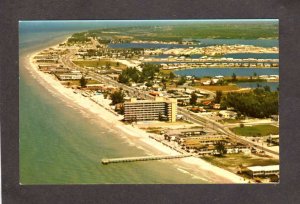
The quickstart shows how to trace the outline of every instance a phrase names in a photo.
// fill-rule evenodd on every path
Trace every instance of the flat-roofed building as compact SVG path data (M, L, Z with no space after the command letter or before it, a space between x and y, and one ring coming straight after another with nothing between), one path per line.
M182 137L179 140L179 142L185 146L190 147L200 147L204 145L210 144L214 144L218 142L226 140L226 136L224 135L198 135L200 136Z
M57 78L62 81L67 80L80 80L82 78L82 74L72 73L66 73L64 74L56 74Z
M136 98L131 98L131 100L127 102L124 103L124 120L127 121L148 121L163 120L171 122L175 122L176 120L177 108L177 100L175 99L170 98L156 97L155 100L136 100Z
M102 90L104 86L104 84L86 84L86 88L84 89L95 90Z
M36 58L36 62L41 63L58 63L58 59L60 58L56 57L53 57L49 56L51 57L46 57ZM36 57L38 57L37 55Z
M51 65L47 64L49 65L38 65L39 70L45 73L50 73L54 70L58 68L59 67L55 65Z
M70 71L70 69L69 68L59 67L57 68L51 69L51 73L58 74L62 74L71 72Z
M255 166L247 167L248 171L251 176L266 176L275 175L279 174L279 165L270 165L268 166Z

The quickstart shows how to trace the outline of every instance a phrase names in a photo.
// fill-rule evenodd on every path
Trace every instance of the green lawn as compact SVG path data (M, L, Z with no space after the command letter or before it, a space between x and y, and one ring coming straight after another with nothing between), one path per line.
M170 72L173 72L170 70L166 70L162 69L160 70L161 74L168 76L169 76Z
M108 64L112 67L113 67L121 69L125 69L127 67L123 64L119 63L119 65L117 65L117 62L106 60L86 60L82 61L73 61L73 63L82 67L86 66L87 67L95 67L106 66Z
M231 91L235 91L241 89L238 86L234 85L211 85L207 86L203 85L197 85L193 87L203 89L210 91L222 91L226 92Z
M275 135L279 134L279 128L272 125L254 125L256 126L251 126L239 127L231 128L231 132L232 130L235 134L243 136L266 136L271 134Z

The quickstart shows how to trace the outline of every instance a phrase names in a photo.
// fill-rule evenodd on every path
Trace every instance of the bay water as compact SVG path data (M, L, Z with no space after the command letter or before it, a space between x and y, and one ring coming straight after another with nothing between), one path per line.
M111 124L99 119L92 114L67 101L59 94L45 86L38 78L31 74L28 56L33 52L61 42L68 36L77 31L115 26L126 26L133 23L120 21L113 24L107 21L91 22L60 21L44 22L20 22L19 47L19 113L20 123L19 127L20 167L20 184L158 184L201 183L215 183L221 179L209 172L203 172L182 164L181 162L174 160L125 163L102 165L100 159L105 158L151 155L153 151L149 146L141 144L115 128ZM202 40L200 46L211 43ZM274 46L274 44L268 44L265 46ZM184 73L191 75L193 73Z

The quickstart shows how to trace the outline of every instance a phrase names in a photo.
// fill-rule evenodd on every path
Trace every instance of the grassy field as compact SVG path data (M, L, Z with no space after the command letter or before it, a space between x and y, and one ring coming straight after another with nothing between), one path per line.
M164 75L169 76L169 75L172 71L173 70L168 70L162 69L161 68L160 73Z
M208 38L231 39L246 39L269 38L278 39L278 22L250 22L246 23L226 22L213 23L195 22L190 22L188 21L183 23L174 25L169 24L158 26L133 26L101 29L89 31L89 33L95 36L99 36L110 39L113 38L118 39L126 37L132 37L138 40L148 40L171 41L180 41L184 38L191 38L195 39Z
M220 122L225 123L240 123L241 121L242 120L234 119L224 119Z
M266 136L271 134L275 134L275 135L279 134L279 128L272 125L254 125L256 126L251 126L239 127L231 128L231 129L235 134L243 136Z
M237 172L239 166L242 165L245 167L253 166L257 166L274 165L279 164L279 160L275 159L270 159L270 158L246 155L242 153L238 154L227 154L222 157L211 156L207 156L203 157L203 159L213 164L214 165L227 169L233 172Z
M213 85L206 86L202 85L197 85L193 87L198 88L210 91L222 91L226 92L239 90L239 87L235 85L227 85L221 86L215 85L217 86Z
M117 62L106 60L87 60L83 61L74 61L72 62L79 66L84 67L84 66L89 67L97 67L106 66L108 64L112 67L120 69L125 69L126 67L126 65L119 63L119 64L118 66Z
M79 86L80 84L79 80L71 80L69 81L63 81L62 84L72 86ZM96 80L88 80L87 84L99 84L100 82Z

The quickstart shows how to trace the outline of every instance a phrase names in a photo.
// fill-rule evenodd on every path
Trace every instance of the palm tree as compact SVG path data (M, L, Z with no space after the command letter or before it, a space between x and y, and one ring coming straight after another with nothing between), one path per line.
M220 155L221 156L222 156L227 153L227 151L225 147L224 143L220 142L218 142L215 144L215 148Z
M232 81L236 81L236 74L234 72L232 75Z

